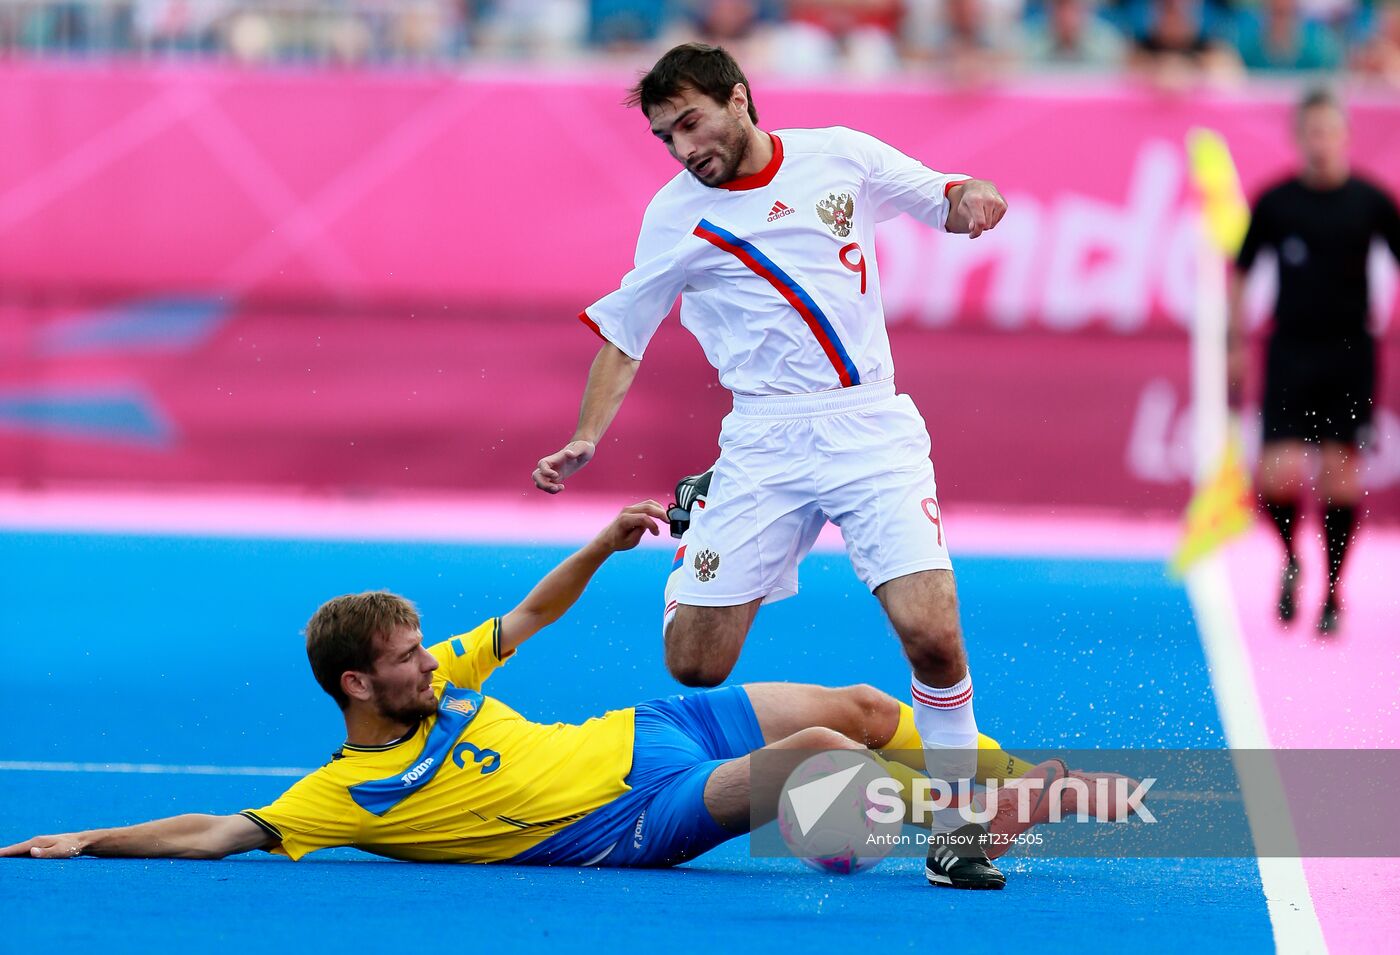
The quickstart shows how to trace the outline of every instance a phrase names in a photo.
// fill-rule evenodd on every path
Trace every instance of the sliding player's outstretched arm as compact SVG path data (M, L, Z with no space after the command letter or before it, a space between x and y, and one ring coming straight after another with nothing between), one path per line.
M536 632L558 619L575 603L598 568L614 553L636 547L645 533L659 535L660 521L665 521L665 511L658 502L648 500L625 508L590 542L555 568L538 583L518 606L501 618L500 637L500 652L503 658Z
M591 366L581 405L578 425L572 439L560 450L540 460L532 477L536 487L549 493L557 493L564 489L564 480L583 467L593 457L597 444L617 413L630 387L640 363L610 343L605 343L599 351Z
M264 829L244 815L223 816L200 814L187 814L130 826L35 837L0 849L0 857L29 857L41 859L73 858L84 855L117 857L215 859L268 846L273 841Z

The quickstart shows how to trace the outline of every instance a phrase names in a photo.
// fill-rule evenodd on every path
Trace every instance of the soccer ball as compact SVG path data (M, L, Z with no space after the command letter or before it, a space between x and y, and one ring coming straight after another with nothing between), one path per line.
M823 873L847 875L872 868L891 852L902 831L902 822L882 822L870 812L880 809L867 795L868 784L887 776L865 752L856 750L837 750L815 754L802 762L788 777L779 800L777 819L780 834L793 855Z

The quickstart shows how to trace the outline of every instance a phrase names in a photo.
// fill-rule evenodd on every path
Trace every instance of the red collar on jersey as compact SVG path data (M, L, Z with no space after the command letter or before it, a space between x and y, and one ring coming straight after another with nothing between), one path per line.
M773 145L773 155L770 161L762 170L750 175L734 179L719 186L724 189L734 191L752 190L766 186L772 181L779 169L783 160L783 148L780 138L774 134L767 133Z

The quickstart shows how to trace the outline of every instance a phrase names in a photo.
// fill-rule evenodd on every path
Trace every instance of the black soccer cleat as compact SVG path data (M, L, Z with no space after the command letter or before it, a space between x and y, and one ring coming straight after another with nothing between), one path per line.
M936 834L931 838L925 872L928 882L933 886L960 889L988 889L999 890L1005 887L1005 877L986 855L986 846L990 838L986 826L975 823L968 823L949 833Z
M1295 558L1289 558L1281 577L1280 590L1277 607L1278 616L1281 622L1292 622L1296 614L1296 598L1300 573L1300 566Z
M670 533L673 538L681 538L690 525L691 511L697 504L702 507L708 493L713 472L711 469L701 474L684 477L677 483L675 491L675 501L667 511L667 517L670 523Z

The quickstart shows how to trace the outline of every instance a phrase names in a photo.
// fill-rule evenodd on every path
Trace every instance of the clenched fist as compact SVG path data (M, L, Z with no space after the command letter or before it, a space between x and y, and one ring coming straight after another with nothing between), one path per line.
M983 232L994 228L1007 212L1007 202L991 181L973 179L954 187L949 192L949 197L953 204L948 217L948 231L966 234L975 239Z

